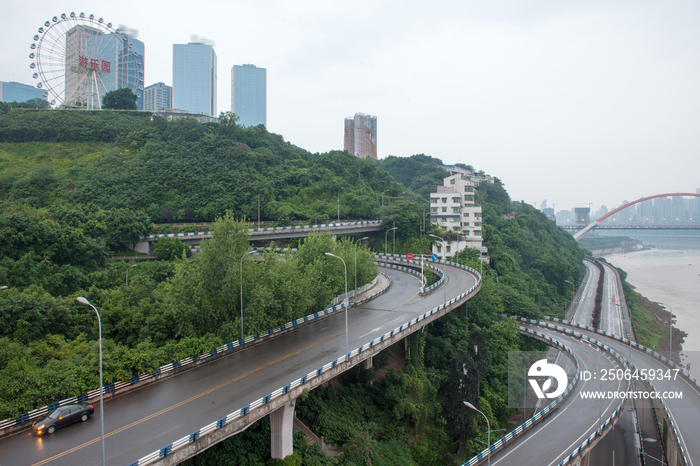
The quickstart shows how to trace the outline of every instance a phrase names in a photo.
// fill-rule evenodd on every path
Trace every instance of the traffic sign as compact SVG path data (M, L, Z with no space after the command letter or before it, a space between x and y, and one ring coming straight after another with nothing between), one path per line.
M413 259L413 254L409 252L408 254L407 252L407 259Z
M434 261L438 261L439 258L437 254L433 254L432 256L432 260Z

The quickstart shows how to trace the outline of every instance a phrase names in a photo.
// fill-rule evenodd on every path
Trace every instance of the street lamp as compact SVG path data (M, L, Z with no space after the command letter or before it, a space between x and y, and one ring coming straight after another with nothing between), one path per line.
M338 212L337 210L338 214L336 215L338 215L337 219L338 223L340 223L339 220L339 199L340 191L345 188L343 187L345 186L341 187L338 191Z
M243 318L243 267L242 269L243 260L246 256L257 251L254 250L246 252L241 258L240 263L240 278L241 312L241 338L245 337L244 333Z
M345 261L340 257L331 253L327 252L326 251L325 255L339 259L343 262L345 274L345 298L343 302L345 305L345 310L346 342L346 356L349 355L348 327L348 309L347 286L347 270Z
M397 228L398 227L394 227L390 229L388 229L385 233L385 257L387 254L387 236L389 231L396 230ZM385 258L386 260L386 257Z
M355 304L357 304L357 244L361 241L368 239L368 237L364 237L359 239L355 242L354 260L355 288Z
M433 234L429 234L429 236L438 239L444 243L444 246L445 260L443 263L443 274L444 284L443 282L444 290L444 303L446 307L446 292L447 280L445 272L446 254L447 253L446 248L446 244L444 240L440 237Z
M99 353L100 365L99 369L100 387L100 412L101 434L102 458L102 465L105 466L105 457L104 434L104 420L103 397L103 383L102 360L102 344L101 323L101 319L98 311L85 297L78 297L77 301L82 304L92 307L96 312L98 319L99 345Z
M488 450L487 457L487 465L490 466L490 433L491 433L489 420L488 419L484 413L479 410L472 404L466 401L463 401L463 404L469 408L479 413L483 416L487 423L487 428L488 432L487 435L487 452Z
M392 256L395 254L395 231L392 233L393 237ZM395 227L391 229L396 230L395 226L395 222L393 218L389 216L388 218L392 220L392 226Z
M126 275L126 287L128 287L128 274L130 269L137 266L139 264L134 264L127 268Z

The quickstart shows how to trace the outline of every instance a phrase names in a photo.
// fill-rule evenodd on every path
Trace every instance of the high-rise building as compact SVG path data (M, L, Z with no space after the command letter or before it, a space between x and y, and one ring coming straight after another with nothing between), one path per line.
M438 191L430 194L430 212L431 221L447 231L452 231L465 238L456 245L447 244L447 248L459 247L464 242L464 247L477 248L482 248L482 211L481 206L475 204L475 195L476 183L463 173L456 173L444 179L444 185L436 187ZM444 253L436 252L443 257L445 253L453 252L448 250Z
M131 36L126 36L126 40L122 42L122 50L118 58L119 70L117 88L129 87L138 97L136 102L137 110L143 110L144 75L145 63L145 48L144 43Z
M354 117L345 118L344 125L344 149L354 155L361 158L370 157L377 160L377 117L361 113L356 113Z
M173 88L161 82L150 85L145 88L143 94L143 110L151 112L162 110L172 109L172 102Z
M19 103L28 101L36 98L46 100L43 89L39 89L33 86L16 82L4 82L0 81L0 102L17 102Z
M191 42L187 44L173 44L173 108L193 113L199 113L212 116L217 116L217 57L212 45L196 42Z
M231 72L231 110L239 117L238 124L244 126L256 126L261 124L266 127L266 69L257 67L251 64L233 65Z
M142 93L144 80L145 50L143 42L125 34L105 34L99 29L83 25L72 27L66 34L65 85L64 105L68 107L77 107L100 108L101 99L105 93L122 88L129 88L138 96L136 109L143 109Z

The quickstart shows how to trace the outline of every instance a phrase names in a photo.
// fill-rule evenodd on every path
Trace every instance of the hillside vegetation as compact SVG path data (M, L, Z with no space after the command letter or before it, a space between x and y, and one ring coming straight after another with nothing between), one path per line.
M401 190L388 174L369 161L360 159L342 151L312 155L260 127L242 129L231 116L220 124L201 124L191 118L172 121L135 112L36 111L12 109L0 113L0 200L38 207L50 207L61 200L75 205L91 203L102 209L121 208L144 211L153 222L212 221L228 208L239 217L257 218L258 195L261 195L261 218L284 224L296 220L329 220L338 216L338 191L340 191L340 217L369 219L378 216L381 199L376 193L398 194Z

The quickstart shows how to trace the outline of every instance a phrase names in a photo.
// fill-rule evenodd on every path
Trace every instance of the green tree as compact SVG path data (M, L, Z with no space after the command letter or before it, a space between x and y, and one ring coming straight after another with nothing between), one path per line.
M137 106L136 103L139 97L128 88L123 88L107 92L102 99L102 109L125 110L136 110Z
M191 257L191 248L186 244L177 238L160 237L153 243L151 247L155 252L156 257L160 260L172 260L182 258L184 252L186 257Z

